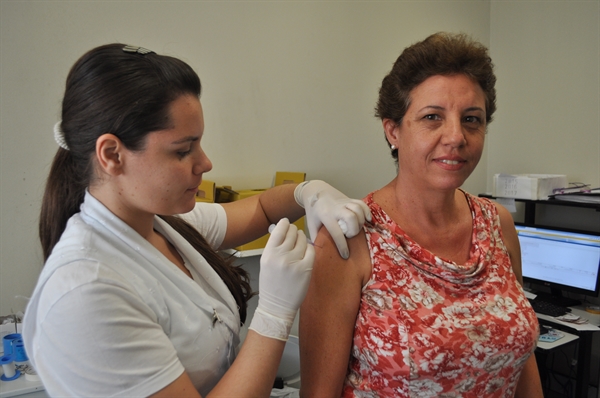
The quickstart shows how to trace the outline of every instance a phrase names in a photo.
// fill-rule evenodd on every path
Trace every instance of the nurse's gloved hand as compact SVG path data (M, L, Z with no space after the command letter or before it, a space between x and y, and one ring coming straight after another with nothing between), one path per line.
M321 225L325 226L334 241L341 256L346 259L350 256L346 239L356 236L362 228L366 220L371 222L371 214L368 206L361 200L351 199L325 182L318 180L312 180L300 184L296 188L294 194L297 203L305 209L308 229L311 240L315 239Z
M299 231L296 226L284 218L277 225L274 229L270 229L271 235L262 254L260 262L259 289L259 297L258 306L249 328L264 336L285 341L287 340L297 311L305 297L310 279L315 255L313 246L308 243L303 231Z

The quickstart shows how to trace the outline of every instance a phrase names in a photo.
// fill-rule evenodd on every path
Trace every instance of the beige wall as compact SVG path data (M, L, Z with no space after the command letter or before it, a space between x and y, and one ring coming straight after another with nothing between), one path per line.
M51 128L58 118L65 77L71 65L86 50L103 43L118 41L142 45L160 53L182 57L198 71L204 86L202 100L206 115L205 147L215 166L205 178L240 188L268 187L276 170L303 170L312 178L325 179L352 196L360 197L388 182L395 173L378 122L372 115L379 83L403 47L437 30L464 31L489 44L498 75L498 111L487 136L486 154L465 188L474 193L490 191L493 173L566 173L571 181L584 181L600 186L600 130L599 3L591 1L333 2L176 2L1 1L0 5L1 75L0 85L1 183L0 315L23 307L24 301L13 297L29 295L42 265L36 226L45 177L55 149Z
M346 2L321 1L221 2L187 1L0 1L0 315L24 309L25 301L15 296L29 296L41 268L41 252L37 238L37 220L45 178L56 148L51 128L58 119L63 88L68 69L83 52L97 45L116 41L145 46L157 52L180 57L192 65L202 78L206 129L204 146L215 167L205 178L240 188L269 187L275 171L306 171L309 178L327 180L351 196L360 197L388 182L395 174L379 125L372 115L379 83L403 47L438 30L465 31L490 46L498 77L498 111L488 133L486 151L479 166L464 188L473 193L490 191L493 173L565 173L571 180L600 185L600 3L596 1L506 1L502 0ZM256 275L257 259L243 259Z
M448 2L276 2L126 1L4 1L0 3L1 64L0 109L1 153L0 314L22 309L24 301L13 297L30 295L41 267L41 255L37 238L37 221L43 188L49 165L57 147L53 140L52 128L60 114L60 103L67 71L78 57L93 46L116 41L144 46L160 53L180 57L192 65L202 78L206 129L203 144L215 167L205 178L240 188L270 187L275 171L307 171L308 178L327 180L351 196L359 197L387 183L396 171L373 111L380 81L405 46L438 30L465 31L489 45L490 5L487 1ZM480 168L467 184L474 193L485 188L485 164L484 160Z
M555 173L566 174L570 182L581 181L600 187L600 1L501 1L491 1L490 48L496 67L499 103L496 120L490 127L488 132L487 187L491 190L492 175L496 173ZM600 213L587 209L563 209L559 212L549 206L537 215L546 223L575 228L583 227L600 231ZM592 381L600 384L600 332L594 336L591 364ZM600 305L600 297L590 301ZM596 391L600 398L600 388Z
M549 173L566 174L570 181L584 181L600 187L600 1L491 1L491 53L496 65L499 103L496 120L489 128L488 143L488 188L491 189L491 176L495 173Z

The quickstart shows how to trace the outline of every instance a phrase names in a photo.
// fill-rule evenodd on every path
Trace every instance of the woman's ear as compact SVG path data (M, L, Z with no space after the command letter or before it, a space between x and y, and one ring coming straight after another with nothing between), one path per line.
M390 119L383 119L382 122L383 128L387 139L390 145L394 146L395 148L399 148L398 137L398 126L394 120Z
M107 132L99 137L96 142L96 155L99 167L106 173L113 176L121 174L123 167L123 156L122 151L124 150L124 146L118 137Z

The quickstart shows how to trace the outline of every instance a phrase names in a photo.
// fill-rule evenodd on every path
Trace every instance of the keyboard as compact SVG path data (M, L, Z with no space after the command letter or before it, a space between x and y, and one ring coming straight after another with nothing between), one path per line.
M529 302L536 313L547 315L553 317L558 317L566 314L572 310L570 308L561 306L553 303L536 299L532 300L530 298Z

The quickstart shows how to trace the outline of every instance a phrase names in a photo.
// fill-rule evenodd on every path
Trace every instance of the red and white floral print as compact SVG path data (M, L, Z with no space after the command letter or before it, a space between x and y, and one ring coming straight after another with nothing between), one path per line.
M373 268L372 275L363 292L355 329L351 358L343 392L344 397L513 397L522 367L534 350L539 331L537 319L513 273L508 253L503 241L496 207L489 200L472 196L465 192L473 217L472 244L467 264L458 264L447 261L420 247L374 202L371 193L364 199L372 210L373 224L365 226Z

